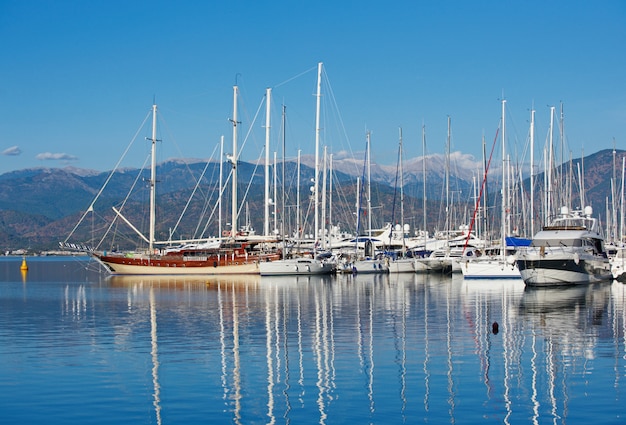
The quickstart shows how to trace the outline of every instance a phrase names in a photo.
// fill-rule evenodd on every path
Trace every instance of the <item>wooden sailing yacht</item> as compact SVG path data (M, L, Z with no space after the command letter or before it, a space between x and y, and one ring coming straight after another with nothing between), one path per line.
M125 253L121 252L92 252L93 257L104 266L113 275L167 275L200 274L212 275L227 274L259 274L259 262L280 259L280 252L275 249L269 249L262 238L251 238L249 234L239 232L237 226L237 148L237 105L238 87L234 86L233 141L233 153L231 158L232 170L232 229L224 232L225 237L217 243L207 243L207 241L196 241L179 246L162 249L156 248L155 233L156 216L155 212L156 198L156 121L157 105L152 106L152 158L150 183L150 223L148 239L116 210L117 214L144 240L148 243L148 250L144 252Z

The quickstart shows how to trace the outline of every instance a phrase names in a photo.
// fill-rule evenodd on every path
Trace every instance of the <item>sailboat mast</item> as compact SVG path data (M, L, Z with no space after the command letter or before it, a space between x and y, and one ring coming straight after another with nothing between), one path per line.
M319 224L319 157L320 131L320 119L321 97L321 87L322 61L318 65L317 89L316 100L316 117L315 150L315 165L314 188L314 227L314 234L315 244L318 240Z
M153 114L152 127L151 150L151 167L150 190L150 207L149 250L151 254L154 248L156 213L156 144L157 140L156 136L157 116L156 118L157 110L157 105L153 103L152 110Z
M426 250L426 125L422 124L422 187L423 192L422 201L422 212L424 215L424 225L423 229L424 235L424 250Z
M535 115L535 111L533 108L531 111L530 134L530 234L533 238L535 234L534 227L534 149Z
M297 237L299 241L302 235L300 211L300 184L301 152L300 148L297 153L297 174L296 197L296 223Z
M399 162L400 178L400 213L401 218L400 220L402 235L402 246L403 256L406 250L404 232L404 207L403 209L404 201L404 197L403 188L404 184L403 177L403 153L402 146L403 142L402 137L402 127L399 130L399 158L400 164Z
M426 250L427 230L427 213L426 208L427 204L426 185L426 147L425 130L425 126L423 123L422 128L422 137L423 159L422 163L423 185L423 218L424 250Z
M505 153L506 144L505 133L506 128L505 121L505 112L506 100L502 99L502 104L502 177L502 184L501 193L502 197L501 218L501 256L504 257L505 253L506 239L506 227L507 211L508 207L507 202L508 197L506 193L507 160Z
M276 235L278 230L278 214L277 207L278 203L277 198L278 197L277 174L278 164L277 153L278 152L274 151L274 163L273 178L273 182L274 190L273 188L274 195L273 204L274 226L274 235Z
M617 189L616 162L616 154L615 141L614 139L613 158L613 176L612 180L613 182L611 194L612 200L612 242L615 242L618 238L618 230L617 213L618 209L617 204Z
M329 195L328 206L329 240L332 235L333 223L333 219L332 215L333 207L332 203L333 197L333 154L329 154Z
M620 198L619 210L620 216L620 228L618 240L621 246L624 242L624 236L626 232L624 232L624 181L624 175L626 171L626 156L622 158L622 194Z
M446 235L449 239L451 227L450 210L449 190L450 170L450 160L451 126L451 118L449 115L447 118L447 138L446 147L445 170L445 179L446 205L445 209L446 215ZM447 249L449 249L449 244L447 244Z
M264 208L264 235L267 236L269 235L269 188L270 187L269 180L270 156L270 112L271 88L266 88L266 112L265 135L265 185Z
M222 135L220 139L220 153L219 176L219 186L218 209L218 235L222 236L222 229L223 231L222 222L222 210L223 188L223 163L224 151L223 153L224 147L224 136Z
M367 203L368 225L368 235L371 240L372 233L371 200L371 168L370 145L370 133L368 130L367 137L367 150L366 154L367 162L366 160L367 168Z
M321 223L323 228L321 238L322 236L322 241L321 245L324 250L326 247L326 200L327 168L327 148L328 147L324 146L323 151L322 179L321 202Z
M238 120L237 114L238 86L234 85L233 88L233 117L231 121L233 125L233 144L232 161L232 188L231 211L231 237L235 237L238 228L237 223L238 218L237 203L237 163L238 159L237 144L237 130Z
M555 107L553 105L550 109L550 125L549 142L548 163L548 167L545 172L547 173L546 212L546 223L547 223L552 211L552 204L553 198L552 189L553 191L552 183L553 163L554 165L553 154L554 149L553 147L554 115L555 111Z
M478 234L483 238L487 238L489 234L488 225L487 215L488 195L482 197L482 211L480 223L481 223L481 228ZM486 143L484 134L483 132L482 143L482 175L484 176L484 180L483 193L488 194L488 181L486 172L487 168Z
M285 161L286 139L286 107L284 104L282 107L282 174L281 178L282 182L281 187L281 237L283 241L283 248L282 250L284 259L285 251L284 241L285 235L285 173Z
M361 212L361 201L360 190L361 178L357 176L356 187L356 229L355 246L355 250L358 245L358 237L360 233L360 228L361 220L360 216Z

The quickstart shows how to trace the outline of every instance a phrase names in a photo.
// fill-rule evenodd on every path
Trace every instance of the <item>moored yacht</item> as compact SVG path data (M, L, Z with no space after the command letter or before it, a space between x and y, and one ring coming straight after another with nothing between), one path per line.
M522 278L527 286L550 286L584 284L611 280L612 276L608 257L603 246L603 238L599 232L599 225L596 219L591 217L593 209L589 206L582 211L571 211L566 207L561 207L561 214L550 225L546 226L535 235L530 246L518 252L517 264Z

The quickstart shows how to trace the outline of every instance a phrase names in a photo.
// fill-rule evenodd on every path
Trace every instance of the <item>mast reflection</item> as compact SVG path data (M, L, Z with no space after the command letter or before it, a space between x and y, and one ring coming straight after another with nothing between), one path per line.
M534 423L561 422L570 417L571 379L594 372L587 363L596 358L602 332L610 332L614 343L615 386L619 386L626 348L624 309L626 295L622 286L591 286L560 289L528 288L510 281L467 282L456 278L418 275L348 275L334 278L325 276L243 277L111 278L111 287L125 289L129 312L140 306L145 326L149 306L154 411L158 424L169 406L164 396L172 378L165 379L170 351L162 346L182 331L197 333L203 352L185 351L197 363L198 390L214 396L221 418L233 423L268 422L316 422L322 424L341 422L458 422L463 410L463 420L495 419L504 424L530 420ZM85 315L84 289L66 289L65 314ZM141 330L139 318L129 314L129 320L117 330L120 337ZM469 415L464 404L470 396L477 406ZM192 356L204 356L201 362Z

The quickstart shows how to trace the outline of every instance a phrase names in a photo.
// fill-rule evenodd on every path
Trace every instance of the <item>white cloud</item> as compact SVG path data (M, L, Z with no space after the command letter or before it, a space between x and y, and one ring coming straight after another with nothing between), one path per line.
M41 153L36 155L36 159L41 160L52 160L73 161L77 160L79 159L75 156L69 154L63 153L58 153L44 152L46 153Z
M13 146L6 149L2 152L2 155L11 156L16 156L21 154L22 153L21 149L17 146Z

